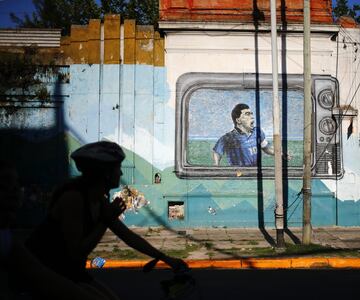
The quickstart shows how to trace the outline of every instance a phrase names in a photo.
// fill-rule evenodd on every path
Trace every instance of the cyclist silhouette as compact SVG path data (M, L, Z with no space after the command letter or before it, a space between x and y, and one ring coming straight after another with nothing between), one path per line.
M113 202L109 201L109 190L118 187L121 175L121 163L126 156L120 146L115 143L103 141L83 145L71 155L82 175L73 179L61 186L55 191L45 220L32 234L27 241L26 245L36 258L40 260L47 267L66 278L106 299L118 299L114 293L101 283L91 277L86 270L87 257L96 246L108 228L116 235L131 247L151 257L161 260L167 264L175 271L181 269L187 269L187 264L182 260L168 256L155 248L140 236L135 233L118 219L127 207L121 198L116 198Z

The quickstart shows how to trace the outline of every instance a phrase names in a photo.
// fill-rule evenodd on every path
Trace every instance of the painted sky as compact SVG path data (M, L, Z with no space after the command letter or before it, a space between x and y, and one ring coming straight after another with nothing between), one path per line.
M32 2L32 0L0 0L0 28L13 28L17 25L13 23L10 18L9 14L12 12L19 16L23 16L26 13L31 14L34 8ZM348 0L349 7L356 3L359 3L359 0ZM100 0L96 0L96 2L100 3ZM335 0L333 0L334 4Z
M188 133L190 139L217 139L234 128L231 116L231 112L234 106L239 103L246 103L254 113L254 118L263 130L266 136L271 139L273 135L272 98L272 90L264 90L260 91L260 99L259 116L256 116L255 90L234 90L212 89L199 89L192 94L189 104L189 129ZM298 91L293 91L289 90L287 94L287 109L286 118L287 138L290 140L301 140L303 136L303 94ZM282 99L281 91L278 98Z

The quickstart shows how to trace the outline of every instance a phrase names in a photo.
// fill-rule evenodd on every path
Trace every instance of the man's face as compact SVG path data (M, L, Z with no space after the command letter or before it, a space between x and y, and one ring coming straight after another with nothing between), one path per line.
M240 116L236 120L237 126L239 127L240 125L240 128L246 130L244 131L250 132L254 127L255 120L254 119L253 112L249 109L243 109L241 112Z

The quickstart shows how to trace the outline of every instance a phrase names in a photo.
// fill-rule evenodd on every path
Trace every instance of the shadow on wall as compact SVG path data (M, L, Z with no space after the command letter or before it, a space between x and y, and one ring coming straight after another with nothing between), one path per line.
M255 89L256 124L258 124L258 129L257 135L260 136L261 121L260 116L260 97L259 66L259 44L258 31L259 23L265 18L263 13L259 10L257 4L257 0L253 0L253 20L255 28L254 39L255 61L255 75L256 80L255 84L256 90ZM262 153L259 143L257 146L257 163L257 185L258 195L257 199L258 215L258 226L264 237L267 242L272 245L275 245L275 241L270 235L265 228L264 213L264 196L263 198L264 191L263 182L262 165L262 161L261 157Z
M256 92L256 123L259 124L258 128L261 128L261 123L259 107L260 107L260 99L259 68L259 50L258 31L259 23L264 20L265 16L258 8L257 4L257 0L253 0L253 18L255 29L254 43L255 55ZM264 213L263 182L261 159L262 151L258 145L258 176L257 180L258 184L258 226L266 241L273 246L276 244L275 241L265 229ZM281 40L281 58L282 82L282 96L281 103L283 112L288 111L287 102L288 102L287 87L287 76L286 53L286 35L282 33ZM299 243L299 240L295 237L287 226L287 213L289 186L287 173L288 167L288 163L284 159L283 164L283 186L284 223L285 232L288 234L295 243ZM285 0L281 0L281 22L283 27L286 28L287 24L286 17L286 5ZM282 121L282 137L288 137L288 130L287 126L288 122L287 118L287 114L284 114ZM288 152L287 145L287 141L284 138L282 144L284 154ZM259 131L257 135L261 135Z
M64 82L62 76L53 76L47 75L44 80L49 94L48 99L44 100L27 98L19 93L10 95L0 95L3 99L0 103L0 154L3 159L13 162L18 170L24 193L23 205L18 214L18 224L20 228L32 227L39 223L44 216L48 200L54 185L64 180L68 175L68 149L65 136L63 103L66 96L63 92Z

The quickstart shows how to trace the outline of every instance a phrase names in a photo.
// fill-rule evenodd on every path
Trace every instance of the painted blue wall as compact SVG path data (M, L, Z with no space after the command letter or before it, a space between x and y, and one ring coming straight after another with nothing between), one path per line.
M150 202L148 206L141 208L138 213L128 211L125 221L128 225L186 227L203 226L254 227L262 225L274 228L275 193L273 180L263 179L260 183L257 179L247 180L180 179L174 175L175 145L175 106L170 104L170 93L167 81L167 72L165 67L156 67L145 65L70 65L70 82L57 89L54 82L48 87L53 95L61 93L57 98L52 97L54 103L61 103L61 118L58 122L58 133L62 133L63 142L66 150L65 160L68 176L74 176L78 174L69 157L70 153L82 144L102 139L108 139L120 143L128 154L123 167L124 174L121 184L129 184L141 191ZM332 225L353 226L360 226L360 201L336 200L335 196L319 178L312 182L312 221L314 226L328 226ZM286 182L285 187L289 207L287 212L288 226L302 226L302 195L298 195L302 186L302 181L293 179ZM46 127L47 114L41 114L45 121L40 122L36 111L23 127L10 123L1 122L1 131L13 127L22 130L36 127ZM168 219L168 203L174 201L184 202L185 212L185 219L172 221ZM21 133L34 143L38 141L30 131ZM161 184L154 184L154 175L159 172L162 178ZM5 120L4 109L1 107L1 119ZM46 179L52 184L57 180L50 180L50 174ZM52 157L51 163L57 164L56 159ZM19 114L26 116L25 112Z

